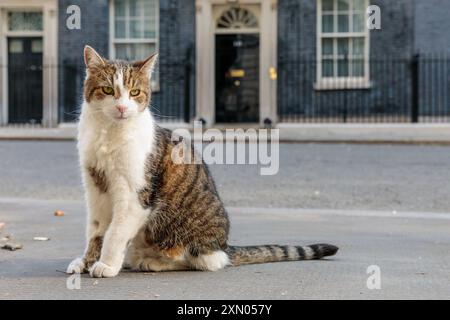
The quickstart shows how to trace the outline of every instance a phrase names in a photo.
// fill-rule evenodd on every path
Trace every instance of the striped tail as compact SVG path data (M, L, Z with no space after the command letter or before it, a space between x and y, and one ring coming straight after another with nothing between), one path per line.
M326 256L332 256L338 251L338 247L328 244L313 244L315 245L301 246L290 246L272 245L250 246L230 246L225 250L233 266L248 264L267 263L272 262L305 260L320 259Z

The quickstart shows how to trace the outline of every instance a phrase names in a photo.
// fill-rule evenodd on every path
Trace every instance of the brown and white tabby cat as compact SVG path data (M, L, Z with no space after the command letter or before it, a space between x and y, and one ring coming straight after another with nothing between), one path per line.
M154 121L148 109L151 97L150 83L151 75L157 57L156 53L143 61L130 62L105 60L92 47L86 46L84 52L87 75L84 85L84 101L79 123L78 145L83 181L85 187L88 212L87 235L87 246L83 256L74 260L68 267L67 273L80 273L89 271L92 277L115 277L123 266L136 270L149 271L184 270L193 269L215 271L231 265L312 259L316 259L335 254L339 248L332 245L320 244L305 246L291 246L269 245L236 247L228 245L229 220L206 164L175 164L171 158L172 150L179 142L171 140L171 132L158 126ZM192 155L196 152L191 148Z

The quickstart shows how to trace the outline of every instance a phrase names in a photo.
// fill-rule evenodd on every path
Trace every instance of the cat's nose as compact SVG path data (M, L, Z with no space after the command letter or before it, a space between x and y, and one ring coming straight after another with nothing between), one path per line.
M117 108L119 112L123 114L126 110L127 109L126 106L122 105L117 105L116 108Z

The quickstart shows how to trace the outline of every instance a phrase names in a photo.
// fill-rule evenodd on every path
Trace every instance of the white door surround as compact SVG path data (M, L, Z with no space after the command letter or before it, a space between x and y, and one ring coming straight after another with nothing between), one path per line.
M42 125L48 127L53 127L57 125L58 121L58 82L57 77L58 55L58 42L57 38L58 28L58 0L43 0L39 1L31 0L0 0L0 125L8 124L8 72L7 67L8 63L7 38L15 36L22 37L43 37L43 112ZM37 11L42 12L43 18L43 31L10 31L8 27L8 11Z
M260 33L260 63L259 96L260 106L259 117L261 126L266 119L270 119L272 123L276 123L277 111L276 99L277 95L276 82L277 50L277 0L196 0L196 119L202 119L206 121L206 126L211 127L215 122L215 35L226 33ZM223 13L233 6L237 6L248 10L257 18L258 22L256 26L251 25L247 27L226 29L217 27L217 22Z

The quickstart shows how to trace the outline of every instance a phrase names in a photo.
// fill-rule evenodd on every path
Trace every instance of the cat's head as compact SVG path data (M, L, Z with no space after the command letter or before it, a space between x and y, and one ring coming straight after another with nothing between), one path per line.
M118 60L114 61L110 61L102 57L90 46L86 46L84 50L84 59L87 70L87 74L84 85L84 97L88 107L95 113L99 113L103 115L111 121L118 122L123 122L136 117L146 110L150 102L151 96L150 82L152 74L157 57L156 53L141 61L128 62Z

